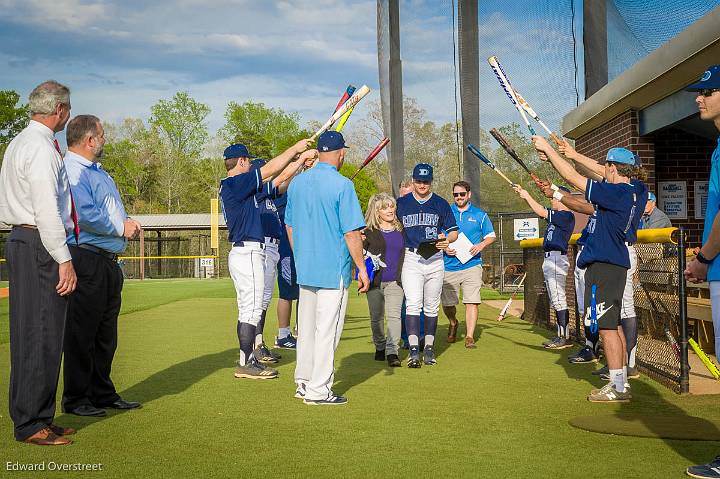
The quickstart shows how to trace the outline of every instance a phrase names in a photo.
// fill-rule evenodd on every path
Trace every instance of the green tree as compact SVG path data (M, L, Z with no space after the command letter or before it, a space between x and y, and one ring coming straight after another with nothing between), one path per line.
M230 102L225 113L226 122L219 134L229 143L244 143L253 156L271 159L300 140L311 135L300 126L300 116L294 112L289 113L277 108L270 108L261 103L248 101L241 104L234 102Z
M12 90L0 90L0 166L2 163L2 158L7 145L29 122L29 111L27 105L18 105L20 95L16 92Z
M150 125L158 130L161 138L166 141L173 154L182 155L189 159L197 158L209 137L206 119L211 110L209 106L196 101L186 92L177 92L171 100L160 100L151 107L151 116L149 120Z
M366 211L370 197L379 191L372 178L363 170L353 179L353 181L363 214ZM357 169L357 166L345 162L339 171L344 176L350 178Z

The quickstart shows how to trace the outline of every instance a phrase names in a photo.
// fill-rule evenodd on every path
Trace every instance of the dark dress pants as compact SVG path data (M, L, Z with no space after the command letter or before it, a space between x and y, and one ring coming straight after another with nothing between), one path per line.
M42 244L39 233L36 229L14 226L6 244L6 256L9 273L10 367L9 412L14 425L14 437L21 442L52 423L56 407L56 393L60 369L68 300L57 293L56 289L59 279L59 265L50 255Z
M110 377L113 358L117 347L117 324L121 303L121 294L123 283L123 275L118 263L100 254L80 248L71 246L70 250L78 280L77 288L70 298L64 345L64 388L62 404L65 412L82 405L107 406L120 398Z

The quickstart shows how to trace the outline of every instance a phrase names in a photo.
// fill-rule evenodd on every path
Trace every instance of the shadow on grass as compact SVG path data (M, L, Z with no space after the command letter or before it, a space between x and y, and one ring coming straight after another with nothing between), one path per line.
M227 368L232 365L237 358L238 352L237 347L227 350L190 359L173 365L163 370L157 372L138 383L118 393L122 398L131 401L136 401L146 404L169 395L175 395L183 392L206 377L221 369ZM58 423L79 429L102 420L110 418L117 414L126 413L122 411L116 411L109 409L106 417L88 418L65 414L58 417Z

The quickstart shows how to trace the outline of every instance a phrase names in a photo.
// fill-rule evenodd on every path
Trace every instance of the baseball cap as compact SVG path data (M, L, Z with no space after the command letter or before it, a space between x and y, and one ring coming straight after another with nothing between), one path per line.
M343 135L339 132L333 131L326 131L319 136L317 143L317 148L319 152L327 152L339 150L343 148L347 148Z
M642 166L642 161L640 157L637 153L633 153L635 160L635 166L639 166L638 167Z
M250 162L251 169L258 169L265 165L266 163L267 162L263 159L257 158Z
M630 151L624 148L614 147L609 150L606 157L607 162L619 163L631 165L636 165L636 158L634 154Z
M232 158L250 158L251 156L246 146L242 144L233 144L228 147L224 150L223 157L226 160Z
M420 163L414 167L412 176L414 180L425 181L432 181L433 177L433 169L431 165L424 163Z
M656 195L654 193L650 192L648 192L648 201L657 201Z
M697 91L705 89L713 89L720 88L720 65L712 65L704 72L699 81L688 86L685 90L688 91Z

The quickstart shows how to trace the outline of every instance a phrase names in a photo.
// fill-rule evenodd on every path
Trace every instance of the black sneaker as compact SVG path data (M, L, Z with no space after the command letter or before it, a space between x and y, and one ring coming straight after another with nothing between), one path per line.
M545 348L547 348L547 346L559 340L561 338L557 337L555 337L541 344Z
M600 376L605 375L609 375L609 368L607 365L599 369L595 370L590 373L593 375Z
M423 357L424 364L429 365L435 365L437 362L435 357L434 350L432 346L426 346L424 349L424 359Z
M266 345L263 343L257 346L253 352L254 357L261 363L275 364L279 362L279 358L268 349Z
M385 350L376 350L374 358L377 361L385 361Z
M687 475L695 478L708 479L716 479L720 478L720 456L717 456L713 461L707 464L699 465L688 467L686 471Z
M570 355L567 360L571 363L596 363L598 359L597 358L592 350L589 346L585 346L579 351L573 355Z
M401 362L397 354L388 354L387 357L388 366L393 367L399 367L401 366Z
M636 368L630 367L628 367L627 370L627 378L632 379L636 379L640 377L640 375Z
M410 353L408 358L407 365L410 368L420 368L421 366L419 347L415 346L410 348Z
M557 337L548 343L545 343L544 346L545 349L555 350L559 350L568 348L573 346L572 341L561 337Z

